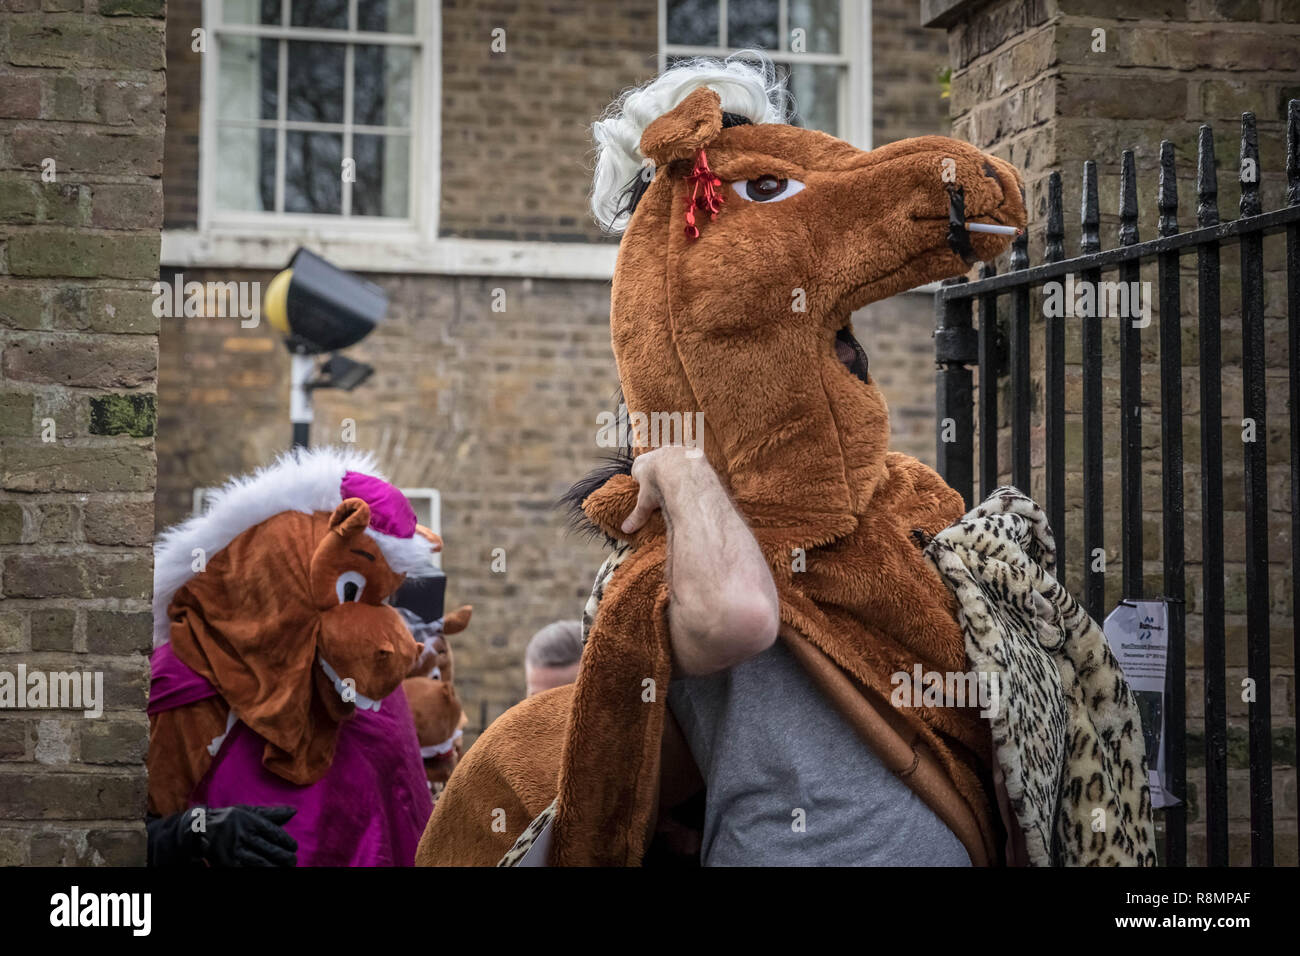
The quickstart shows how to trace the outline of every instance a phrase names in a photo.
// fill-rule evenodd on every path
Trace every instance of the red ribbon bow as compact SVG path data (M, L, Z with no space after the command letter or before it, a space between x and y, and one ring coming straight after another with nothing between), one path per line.
M697 154L693 168L687 179L693 184L692 193L687 199L686 223L685 232L688 240L696 240L700 234L696 223L695 212L696 208L709 211L711 220L715 219L724 198L720 188L722 184L709 167L705 151L702 147Z

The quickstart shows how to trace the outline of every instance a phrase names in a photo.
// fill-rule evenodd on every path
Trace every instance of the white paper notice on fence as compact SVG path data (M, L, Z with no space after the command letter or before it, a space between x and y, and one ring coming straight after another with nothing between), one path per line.
M1181 801L1165 789L1165 696L1168 636L1166 602L1158 600L1136 600L1122 603L1107 616L1102 629L1136 697L1143 726L1150 788L1153 808L1178 805Z

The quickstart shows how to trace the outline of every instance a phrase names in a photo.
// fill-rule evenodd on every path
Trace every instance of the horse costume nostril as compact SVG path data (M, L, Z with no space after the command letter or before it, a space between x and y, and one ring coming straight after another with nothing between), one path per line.
M983 164L983 172L986 177L996 180L1000 179L996 171L989 162L985 161Z

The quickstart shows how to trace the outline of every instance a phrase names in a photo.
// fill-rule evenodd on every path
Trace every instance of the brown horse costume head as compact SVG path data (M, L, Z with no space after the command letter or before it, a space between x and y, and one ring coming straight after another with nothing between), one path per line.
M909 140L866 152L820 132L784 125L746 123L725 128L719 95L704 86L647 127L640 146L658 170L623 235L612 300L611 326L621 382L629 411L703 413L705 451L754 527L777 530L790 546L818 545L850 531L882 476L888 432L887 410L878 389L855 376L850 315L856 308L939 277L961 273L968 267L948 243L950 182L962 185L969 219L1018 226L1025 220L1017 174L1011 166L960 142L935 136ZM701 153L718 182L723 201L715 219L698 224L699 239L689 238L683 222L698 184L688 175ZM973 238L977 255L991 259L1008 246L1005 238L980 233Z
M899 772L957 834L977 864L996 858L995 828L986 790L987 731L972 711L945 709L900 713L888 706L891 673L965 670L963 643L949 594L914 544L914 532L932 534L961 516L964 503L929 467L888 451L888 412L851 330L850 313L870 302L967 269L972 258L991 259L1008 248L1010 237L950 231L950 202L960 197L968 220L1023 228L1026 217L1014 168L952 138L922 137L864 152L823 133L787 125L765 77L734 61L679 67L625 98L596 132L602 152L593 207L625 228L613 283L611 329L621 385L630 414L703 416L702 447L768 557L780 598L783 639L887 765ZM552 863L634 864L642 860L673 781L668 780L665 695L671 675L663 517L657 515L628 541L619 528L636 501L637 483L618 473L587 495L582 508L593 524L632 549L609 579L590 632L576 685L526 700L496 723L470 750L435 811L418 857L425 862L490 862L554 796ZM620 150L654 173L632 182L626 201L612 200L608 154ZM516 808L505 835L484 834L482 805ZM646 435L636 436L634 452L647 451Z
M266 741L262 766L287 781L304 786L318 781L332 765L338 728L358 709L373 709L399 686L417 660L419 646L389 600L408 573L431 569L437 536L419 526L403 495L378 477L370 455L323 447L288 456L252 475L233 480L217 493L209 509L163 534L155 553L155 640L150 762L150 804L155 813L182 810L235 716Z
M461 737L468 720L454 687L454 657L448 636L460 633L467 627L472 613L471 605L463 605L455 611L448 613L434 626L412 628L418 640L423 640L424 650L414 668L414 675L402 682L414 720L427 780L436 794L449 777L462 753Z

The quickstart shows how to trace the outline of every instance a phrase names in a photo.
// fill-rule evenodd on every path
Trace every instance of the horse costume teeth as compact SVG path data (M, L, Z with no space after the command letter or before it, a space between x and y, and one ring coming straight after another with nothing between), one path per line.
M323 671L331 680L336 691L344 702L354 703L358 709L379 711L381 702L370 698L348 686L333 667L322 657L319 661Z
M456 744L463 736L463 730L458 729L446 740L438 744L420 747L421 756L425 759L429 759L444 756L451 752Z

